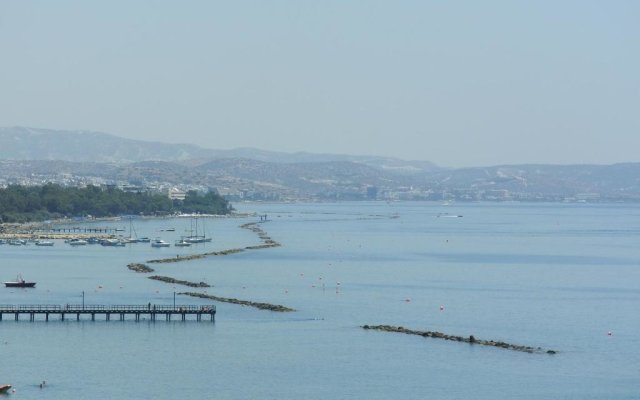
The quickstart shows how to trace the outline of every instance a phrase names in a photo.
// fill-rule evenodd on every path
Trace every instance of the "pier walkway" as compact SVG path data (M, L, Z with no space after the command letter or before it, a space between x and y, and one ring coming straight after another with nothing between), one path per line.
M90 316L92 321L95 321L96 315L104 315L107 321L111 320L112 316L118 317L119 321L124 321L126 316L133 316L135 321L139 321L141 316L148 316L149 320L154 321L160 317L164 317L169 322L173 316L180 316L182 321L187 320L187 316L195 316L195 321L201 321L203 316L209 316L211 321L215 321L216 305L199 306L197 305L179 305L173 306L148 304L143 305L56 305L44 304L46 305L0 305L0 321L3 321L3 314L13 314L16 321L18 321L21 315L28 315L30 321L35 321L38 315L44 316L44 321L49 321L49 315L60 315L60 320L64 321L66 317L71 317L75 316L78 322L81 315L85 315Z
M118 232L122 232L125 230L111 227L80 227L76 226L74 227L50 228L46 228L36 229L32 232L39 233L86 233L115 234Z

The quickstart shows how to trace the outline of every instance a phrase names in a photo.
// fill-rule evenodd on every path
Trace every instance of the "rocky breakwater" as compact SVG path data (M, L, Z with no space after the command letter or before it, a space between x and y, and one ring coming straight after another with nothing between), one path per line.
M229 249L218 251L209 252L190 255L184 256L179 256L162 259L147 260L148 263L171 263L201 259L211 256L221 256L233 254L238 253L245 250L242 248L235 248L233 249Z
M486 340L477 339L472 335L466 337L446 334L435 331L423 331L407 329L401 326L379 325L365 325L361 327L366 330L376 330L380 331L407 334L446 340L467 343L473 345L479 345L496 347L519 352L546 354L555 354L558 352L554 350L546 350L539 347L535 347L512 344L500 341Z
M200 288L208 288L212 286L204 282L192 282L184 280L180 280L166 276L160 276L154 275L147 278L160 281L167 283L182 285L191 287Z
M169 258L149 260L146 262L151 263L173 263L201 259L211 256L223 256L240 253L246 250L255 250L280 247L280 243L274 240L263 230L258 225L258 221L241 225L240 228L244 229L248 229L257 234L260 239L261 239L262 243L258 245L247 246L243 248L235 248L203 253L182 256L178 255Z
M276 305L267 303L254 302L232 298L226 298L202 293L192 292L182 292L178 295L184 295L217 301L235 304L257 308L263 310L267 310L277 312L292 312L296 310L294 309L280 305Z
M127 265L128 269L129 269L135 272L142 273L150 273L156 271L152 268L151 268L144 264L138 263L131 263Z
M263 243L262 245L252 246L245 247L245 249L261 249L263 248L278 247L282 245L280 243L274 240L259 226L260 222L253 222L251 223L247 223L240 226L240 228L245 229L251 230L252 232L256 233Z

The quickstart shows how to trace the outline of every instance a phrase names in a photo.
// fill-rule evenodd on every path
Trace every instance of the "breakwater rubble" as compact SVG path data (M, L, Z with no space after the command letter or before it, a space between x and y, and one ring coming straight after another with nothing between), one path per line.
M211 256L221 256L233 254L238 253L245 250L242 248L235 248L233 249L229 249L218 251L209 252L190 255L182 256L177 255L176 257L167 258L161 259L148 260L147 263L172 263L184 261L188 261L192 260L205 258Z
M258 235L262 242L262 244L249 246L242 248L235 248L182 256L178 255L169 258L148 260L147 263L171 263L201 259L211 256L223 256L240 253L246 250L255 250L280 247L280 243L274 240L263 230L258 226L259 222L253 222L241 225L240 228L250 230Z
M527 352L525 353L555 354L558 352L554 350L546 350L539 347L532 347L512 344L500 341L486 340L477 339L472 335L465 337L453 335L450 335L435 331L423 331L407 329L401 326L379 325L363 325L362 328L366 330L375 330L387 332L401 333L420 336L467 343L474 345L479 345L496 347L514 351Z
M277 312L293 312L296 310L285 306L266 303L255 302L243 300L232 298L226 298L202 293L192 292L182 292L178 295L184 295L217 301L241 305L248 306L256 308L263 310L267 310Z
M177 284L191 287L202 288L208 288L212 286L204 282L192 282L184 280L180 280L176 279L166 276L162 276L154 275L147 278L160 281L173 284Z
M152 268L151 268L144 264L138 263L131 263L127 265L128 269L129 269L135 272L142 273L150 273L156 271Z

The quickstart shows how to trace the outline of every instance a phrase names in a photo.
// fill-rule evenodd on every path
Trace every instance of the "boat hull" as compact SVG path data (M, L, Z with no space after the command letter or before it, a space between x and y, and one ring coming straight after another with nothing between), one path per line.
M5 286L5 287L16 288L31 288L35 287L36 283L37 282L4 282Z

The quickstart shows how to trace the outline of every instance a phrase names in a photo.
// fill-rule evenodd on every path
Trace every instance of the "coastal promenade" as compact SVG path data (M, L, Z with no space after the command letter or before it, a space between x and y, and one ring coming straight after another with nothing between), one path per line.
M80 304L54 305L50 304L28 305L0 305L0 322L5 314L13 315L15 320L19 322L21 314L29 317L29 321L35 321L37 316L42 316L45 321L49 321L49 315L58 315L60 320L64 321L66 317L75 317L76 321L81 321L81 315L90 317L91 321L95 321L97 315L103 315L106 321L110 321L112 316L124 322L127 316L132 316L135 321L139 321L142 316L147 316L149 320L154 321L162 317L169 322L174 315L186 321L189 316L194 316L196 321L201 321L203 317L209 317L211 321L215 321L216 307L212 305L201 306L193 305L157 305L149 303L145 305L86 305Z

